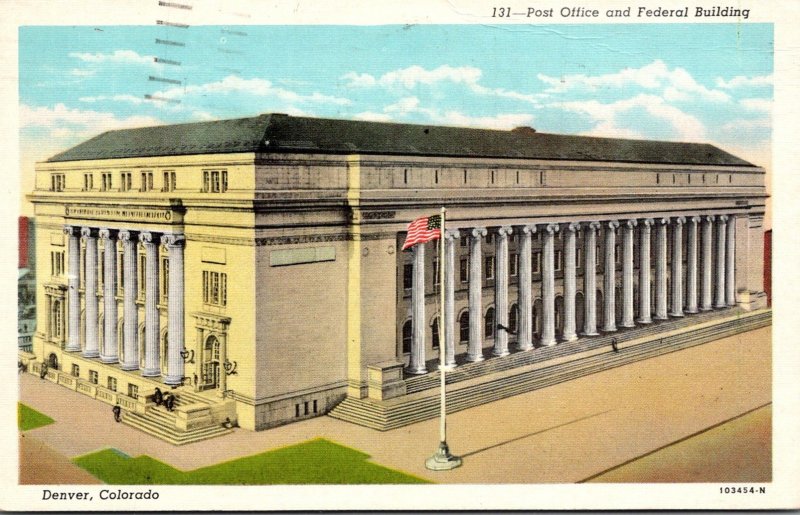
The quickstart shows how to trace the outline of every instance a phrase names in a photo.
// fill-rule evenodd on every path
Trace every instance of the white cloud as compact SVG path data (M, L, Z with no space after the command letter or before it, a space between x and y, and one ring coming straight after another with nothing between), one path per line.
M379 113L371 111L365 111L354 115L354 119L360 120L382 122L388 122L392 121L392 117L390 115L383 113Z
M723 130L740 134L743 131L758 129L770 129L772 126L770 118L758 118L756 119L740 119L734 120L725 124L721 127Z
M534 116L526 113L503 113L493 116L470 116L455 110L442 111L438 109L423 107L419 99L413 96L402 98L396 102L383 108L383 113L369 112L359 113L356 117L363 120L380 121L404 121L410 116L416 115L425 117L429 121L436 124L499 129L508 129L531 124Z
M50 137L63 139L68 138L85 138L109 130L157 125L163 123L159 120L149 116L132 116L125 118L119 118L113 113L67 108L64 104L60 103L53 107L32 107L21 103L19 111L21 128L28 128L35 127L47 129Z
M627 68L615 73L592 76L581 74L573 74L560 77L553 77L542 74L536 75L540 80L550 86L546 93L562 93L576 89L585 90L593 92L603 88L620 88L630 86L636 86L648 90L661 90L666 99L672 101L680 101L698 97L704 100L718 102L725 102L731 98L728 94L721 91L709 89L699 83L684 69L679 67L671 70L662 60L657 60L639 68Z
M705 127L699 119L668 104L663 98L653 95L641 94L631 98L610 103L602 103L595 100L553 103L549 106L567 111L586 114L595 122L595 126L585 134L604 136L631 137L642 137L630 127L619 126L619 118L621 114L630 112L635 109L639 109L656 119L668 123L681 141L696 142L705 141L707 132Z
M73 69L71 70L70 71L70 75L80 77L87 77L95 75L96 71L95 70Z
M772 101L768 99L758 98L747 98L739 100L739 104L741 105L746 109L752 111L757 111L766 113L770 113L772 110Z
M82 61L92 63L106 63L110 62L125 63L150 64L154 64L154 56L143 56L132 50L117 50L112 53L88 53L72 52L68 54L71 57L76 58Z
M728 81L727 81L720 77L716 78L716 86L720 88L729 89L750 86L767 86L773 84L773 74L751 77L741 76L737 76Z
M103 101L108 101L123 102L138 105L144 103L145 98L127 94L121 94L119 95L108 96L104 95L81 97L78 100L85 103L93 103Z
M374 76L366 73L359 74L355 72L348 72L340 78L349 82L345 86L353 88L366 87L370 87L375 86L377 82Z

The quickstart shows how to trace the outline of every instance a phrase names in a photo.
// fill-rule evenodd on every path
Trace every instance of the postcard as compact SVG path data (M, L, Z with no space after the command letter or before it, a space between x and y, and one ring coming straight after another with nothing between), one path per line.
M18 290L16 318L9 298L2 319L19 344L3 350L3 371L17 380L2 395L2 508L21 511L556 509L797 509L798 352L794 330L796 239L790 235L796 212L797 7L793 4L596 1L493 4L488 2L255 2L70 0L66 2L18 2L3 26L4 159L8 175L4 206L6 291Z

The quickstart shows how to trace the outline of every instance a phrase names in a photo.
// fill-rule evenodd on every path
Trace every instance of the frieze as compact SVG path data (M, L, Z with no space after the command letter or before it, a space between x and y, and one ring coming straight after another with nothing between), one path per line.
M361 217L365 220L379 220L394 219L396 215L396 211L373 211L369 212L363 212Z
M173 218L173 214L171 209L130 208L124 207L100 207L78 206L65 206L65 216L75 218L107 220L142 221L151 222L170 222Z

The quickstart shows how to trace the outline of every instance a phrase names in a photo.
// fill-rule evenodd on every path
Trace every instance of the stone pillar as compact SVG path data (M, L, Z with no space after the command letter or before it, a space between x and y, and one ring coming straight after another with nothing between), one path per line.
M700 217L694 216L689 219L687 238L687 269L686 292L686 313L698 313L697 285L698 279L698 253L697 244L698 224L700 221Z
M617 330L616 323L615 287L616 281L616 261L615 257L616 237L616 230L619 226L619 222L615 220L606 222L606 226L604 272L604 287L605 293L604 297L605 301L604 306L604 324L603 331L612 332Z
M556 343L555 332L555 288L554 265L554 235L559 229L559 224L547 224L545 228L542 259L542 306L543 310L542 319L542 329L541 344L545 346L553 345Z
M168 274L168 347L167 352L168 368L164 383L171 385L182 385L184 374L184 361L181 354L184 350L185 341L184 332L184 251L185 237L181 234L169 234L162 236L161 240L168 250L169 267Z
M84 273L85 281L84 297L85 301L85 343L82 355L87 358L94 358L99 356L98 321L97 272L97 233L95 229L84 227L81 230L81 234L85 241L85 257L84 261L85 267Z
M714 215L703 217L702 238L702 272L701 295L701 302L700 311L707 311L712 309L712 273L711 269L712 259L712 228L714 220Z
M124 287L123 310L123 359L121 365L122 370L130 371L139 369L138 312L136 301L138 293L138 277L137 270L138 264L136 242L136 236L127 230L120 230L118 237L123 246L123 283Z
M103 351L101 355L101 361L105 363L118 363L117 320L116 283L116 231L102 228L98 234L103 241L104 249L104 277L103 281L104 309L104 338Z
M564 341L572 341L577 339L576 328L576 303L575 305L577 287L576 286L576 234L580 226L579 223L573 222L567 225L565 233L564 262L564 316L563 333L562 337Z
M715 308L723 308L727 307L726 296L725 274L726 270L726 251L727 247L726 240L726 232L728 217L727 215L722 215L718 217L717 231L716 276L716 297Z
M651 227L654 223L653 219L649 218L642 221L640 233L640 274L639 287L640 291L639 314L639 319L636 321L641 324L647 324L652 323L651 314Z
M159 286L158 245L152 233L143 231L140 235L140 239L144 245L146 254L145 287L145 364L141 374L146 377L160 376L160 357L159 353L160 325L159 314L157 305L159 296Z
M670 222L669 218L662 218L656 221L656 259L655 282L656 291L655 302L655 311L654 318L663 320L668 318L667 313L667 226Z
M683 244L682 235L682 229L686 219L683 217L677 217L674 222L673 227L673 247L671 273L672 299L672 308L670 316L677 317L683 317L683 263L682 248Z
M526 225L521 228L521 234L519 258L519 282L518 286L519 304L518 331L518 349L522 351L531 350L533 347L532 332L532 262L532 234L536 232L536 225Z
M496 330L495 341L493 351L493 356L504 356L509 354L508 345L508 317L509 313L508 306L508 237L512 232L512 228L508 226L503 226L498 229L496 236L496 259L495 282L495 318Z
M445 306L444 327L446 327L445 338L445 366L452 367L456 366L455 355L455 350L456 334L460 333L456 326L454 301L455 295L455 240L460 238L460 232L457 230L447 230L445 234L445 263L446 267L445 282Z
M72 352L77 352L81 350L80 339L80 299L79 295L80 281L80 255L79 232L77 228L70 226L64 226L64 232L68 237L68 300L68 326L67 330L68 334L67 344L65 350ZM52 311L48 311L49 316Z
M623 267L622 272L622 301L623 305L621 327L635 327L634 319L633 284L633 277L634 229L637 224L637 219L630 219L625 222L623 226L622 237L622 263Z
M471 232L470 244L469 275L469 308L470 328L467 360L473 362L484 360L482 352L483 330L482 295L482 261L481 240L487 233L486 228L474 228Z
M600 226L599 222L591 222L586 225L584 240L584 291L585 321L583 335L590 336L598 335L596 317L596 231Z
M407 372L411 374L423 374L427 373L425 362L425 328L426 324L425 313L425 244L417 244L412 247L413 261L412 286L412 342L410 359Z
M736 215L731 215L728 220L727 225L727 241L726 264L726 302L728 306L735 306L737 301L736 298L735 260L736 234Z

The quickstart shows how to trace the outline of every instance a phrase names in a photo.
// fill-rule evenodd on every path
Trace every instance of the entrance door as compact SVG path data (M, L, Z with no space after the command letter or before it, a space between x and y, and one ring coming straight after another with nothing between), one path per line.
M59 365L57 356L53 353L51 353L48 358L48 368L52 369L57 370L59 369Z
M220 373L220 342L216 336L212 335L207 338L204 347L203 377L204 389L215 389L219 387Z

